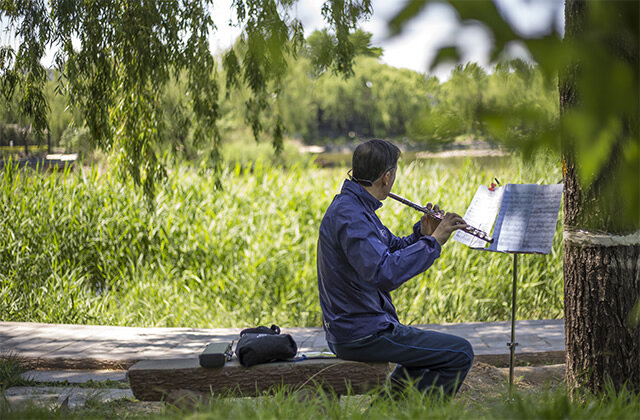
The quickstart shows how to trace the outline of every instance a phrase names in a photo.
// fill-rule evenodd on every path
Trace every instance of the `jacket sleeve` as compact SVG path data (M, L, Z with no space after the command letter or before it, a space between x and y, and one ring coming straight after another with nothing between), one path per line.
M413 227L413 232L411 235L403 237L398 237L394 235L387 229L388 232L391 238L389 248L391 252L404 248L418 241L422 236L420 232L420 222L417 222Z
M393 291L406 281L429 268L440 255L441 249L440 245L432 236L423 236L413 243L392 251L380 238L376 228L365 218L353 218L340 229L338 237L342 249L351 265L358 274L360 282L365 283L385 291Z

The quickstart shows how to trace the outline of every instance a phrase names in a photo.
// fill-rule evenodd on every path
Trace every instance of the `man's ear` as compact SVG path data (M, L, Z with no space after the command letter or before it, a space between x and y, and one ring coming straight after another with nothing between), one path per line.
M391 178L391 171L387 171L382 177L383 183L384 186L389 185Z

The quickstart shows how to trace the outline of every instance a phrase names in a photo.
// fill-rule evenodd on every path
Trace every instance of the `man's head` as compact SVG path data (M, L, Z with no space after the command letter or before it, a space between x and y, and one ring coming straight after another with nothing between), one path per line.
M358 145L353 154L352 161L352 179L362 185L368 190L373 187L376 192L368 191L379 199L385 199L391 188L395 180L395 171L397 166L397 162L401 152L399 148L386 140L377 139L373 139Z

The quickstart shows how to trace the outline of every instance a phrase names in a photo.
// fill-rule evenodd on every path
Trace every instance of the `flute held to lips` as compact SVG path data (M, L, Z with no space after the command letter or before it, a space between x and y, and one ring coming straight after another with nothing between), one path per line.
M436 219L441 220L444 216L444 211L436 211L420 205L413 202L397 195L393 193L388 194L389 197L417 210L422 212ZM471 226L467 225L467 227L461 230L464 232L476 237L489 243L493 243L493 238L489 236L486 232Z

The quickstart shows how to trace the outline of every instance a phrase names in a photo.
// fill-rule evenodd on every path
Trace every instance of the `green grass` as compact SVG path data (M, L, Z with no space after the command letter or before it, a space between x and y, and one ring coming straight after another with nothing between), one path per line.
M27 371L21 362L20 358L16 354L10 353L0 353L0 393L9 387L33 385L33 381L22 379L21 374Z
M24 145L16 145L12 146L0 146L0 159L8 158L12 156L20 155L24 154ZM39 154L46 153L49 147L45 144L46 145L29 145L28 148L29 154Z
M251 165L239 164L229 167L223 175L224 191L215 191L213 178L183 165L170 171L166 186L158 192L153 210L148 207L140 191L95 170L48 174L8 169L0 175L0 320L22 321L140 326L237 327L274 323L284 326L319 326L321 317L318 301L315 263L317 233L321 217L344 180L347 167L321 169L305 162L283 167L258 161ZM512 256L471 250L451 240L433 267L396 290L393 295L401 320L406 323L427 323L507 320L510 316ZM499 159L494 163L469 159L455 165L433 161L401 162L394 192L417 202L433 201L449 211L464 212L479 184L488 185L495 176L503 183L555 183L561 178L558 160L540 155L533 162ZM524 256L520 259L517 319L561 318L563 311L561 251L562 227L559 221L552 253L546 256ZM408 234L420 215L396 202L386 201L378 216L397 234Z
M572 399L564 389L546 389L541 391L516 393L512 399L504 395L473 401L461 395L453 399L444 399L438 396L425 396L417 392L408 392L401 398L395 400L371 394L362 396L349 396L338 398L322 393L278 392L274 395L255 398L214 398L205 403L173 406L174 405L148 407L142 403L124 399L107 403L90 402L84 407L72 410L62 407L53 408L33 406L11 407L0 404L0 418L67 418L96 419L122 417L131 418L176 419L315 419L319 418L336 419L417 419L421 418L438 419L458 419L463 418L486 419L619 419L623 420L636 418L640 407L639 395L624 391L617 394L606 391L601 394Z
M157 403L148 403L130 399L102 402L97 397L104 384L91 383L96 390L96 398L89 398L84 406L71 409L57 404L47 405L45 400L35 401L30 405L16 403L10 404L5 400L4 391L8 386L35 385L19 376L25 369L14 355L5 355L0 361L0 419L42 419L59 418L98 419L109 418L206 419L232 418L239 419L314 419L319 418L342 419L414 419L418 418L449 419L469 418L488 419L635 419L640 411L640 396L624 388L616 392L610 384L597 394L576 391L572 399L563 382L538 380L534 386L530 383L518 386L510 397L506 384L506 379L500 380L483 375L481 371L471 371L474 381L467 381L458 395L453 399L444 399L439 395L425 396L412 388L398 398L390 398L387 388L374 390L365 395L348 395L339 398L319 390L303 390L293 391L289 388L278 389L275 393L255 398L227 398L223 396L215 396L205 401L186 398L164 405Z

